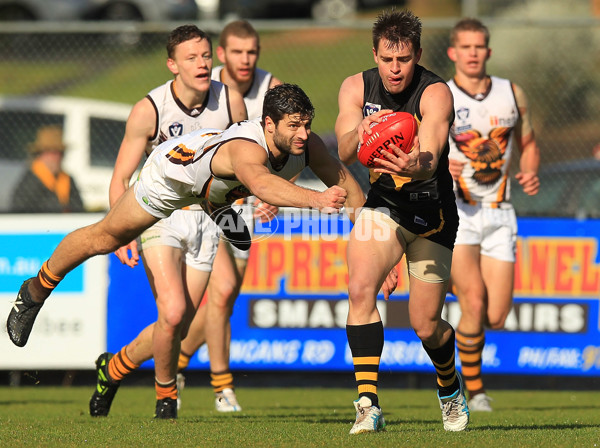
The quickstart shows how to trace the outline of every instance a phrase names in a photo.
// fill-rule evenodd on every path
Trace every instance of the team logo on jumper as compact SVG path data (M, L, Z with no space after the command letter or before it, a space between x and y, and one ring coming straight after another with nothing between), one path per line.
M169 133L171 137L178 137L182 135L183 135L183 126L181 123L175 122L169 126Z
M366 102L363 108L363 116L365 117L373 114L381 110L381 105L368 102Z
M464 107L460 107L456 112L456 114L459 120L463 121L469 118L469 109Z
M502 170L504 165L507 161L503 158L506 152L512 129L511 127L499 127L491 130L487 136L483 135L478 130L470 130L455 135L454 140L459 151L463 153L469 160L474 171L473 178L478 185L493 185L502 178Z

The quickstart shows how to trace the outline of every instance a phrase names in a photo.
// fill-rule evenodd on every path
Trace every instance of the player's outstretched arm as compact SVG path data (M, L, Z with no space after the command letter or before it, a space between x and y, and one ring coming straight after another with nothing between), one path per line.
M320 137L316 133L311 133L308 144L309 158L309 167L325 185L329 187L337 185L343 188L347 193L347 199L345 205L345 209L351 221L355 222L359 210L364 204L365 200L365 196L359 184L347 168L336 158L330 154L326 146Z
M312 190L300 187L287 180L270 173L267 167L267 154L261 146L255 143L238 140L224 145L213 159L213 172L219 177L221 170L223 175L228 175L227 171L231 170L238 180L248 188L253 194L263 201L278 207L284 206L301 208L306 207L315 208L325 213L333 213L339 211L344 205L347 195L345 189L335 185L322 192Z

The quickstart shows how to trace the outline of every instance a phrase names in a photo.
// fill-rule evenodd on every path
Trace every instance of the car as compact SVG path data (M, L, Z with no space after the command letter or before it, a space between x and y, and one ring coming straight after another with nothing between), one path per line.
M193 21L198 19L198 5L195 0L0 0L0 21L68 21L91 20L142 21L150 22L173 21Z
M572 217L580 219L595 218L600 218L600 159L588 158L550 164L541 168L539 172L540 189L537 195L533 196L526 195L516 180L512 179L511 190L511 200L518 216L531 217Z
M144 21L149 22L174 21L193 21L198 19L198 5L196 0L92 0L95 4L94 10L87 14L86 18L94 20Z
M0 212L8 212L12 193L21 174L27 167L29 162L26 147L33 141L37 129L42 125L56 124L62 126L65 143L68 145L63 165L64 170L73 176L82 196L87 211L104 211L109 208L108 191L114 165L125 130L125 124L132 107L128 104L88 99L54 96L0 96L0 140L4 143L0 148Z
M0 0L0 21L65 21L80 20L93 12L96 7L95 0Z
M108 190L115 162L125 131L126 122L133 105L129 104L88 99L59 96L0 96L0 140L3 144L0 148L0 213L10 212L10 202L13 191L23 172L27 169L29 161L26 147L34 140L37 129L43 125L57 124L63 127L64 140L68 147L63 164L64 170L73 176L81 193L86 210L92 212L106 211L109 207ZM305 187L318 190L325 190L325 185L309 170L304 170L297 183ZM368 188L368 171L358 162L349 167L364 189ZM323 134L323 138L331 154L337 154L337 145L334 133Z
M243 18L302 18L311 17L315 20L324 21L338 20L348 18L355 14L360 9L374 8L393 4L400 8L405 4L407 0L398 0L394 1L386 0L220 0L219 7L219 16L225 19L234 17Z

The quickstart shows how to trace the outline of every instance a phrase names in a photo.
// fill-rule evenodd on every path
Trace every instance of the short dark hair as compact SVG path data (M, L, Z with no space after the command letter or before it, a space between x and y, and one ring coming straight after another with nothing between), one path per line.
M175 47L180 44L196 38L206 39L212 52L212 40L209 34L198 28L196 25L189 24L176 27L169 35L166 46L168 58L174 58Z
M488 28L479 20L475 18L463 18L455 24L450 33L450 46L454 46L456 42L457 35L459 32L466 31L482 32L484 34L486 47L489 46L490 34Z
M267 91L264 98L263 105L262 121L263 125L268 115L274 122L277 125L284 115L300 114L304 118L312 120L315 113L314 108L309 98L303 90L298 86L294 84L285 83L275 86Z
M377 52L379 42L383 39L388 40L393 48L398 47L400 43L411 43L413 53L416 53L420 48L422 25L421 20L410 11L397 11L392 9L382 12L376 19L372 29L373 49Z
M249 22L245 20L235 20L235 21L228 23L223 29L220 34L219 41L219 45L224 48L226 47L227 39L229 36L233 36L245 39L248 38L256 38L257 46L260 46L259 38L259 34Z

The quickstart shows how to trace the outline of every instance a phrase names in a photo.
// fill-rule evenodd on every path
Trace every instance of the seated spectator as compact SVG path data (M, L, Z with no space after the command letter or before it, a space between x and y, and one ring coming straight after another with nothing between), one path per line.
M28 151L33 159L29 168L23 175L12 194L11 211L17 213L50 213L83 212L84 208L80 194L72 177L62 170L62 163L66 146L63 141L62 129L58 126L43 126L38 129L36 140L29 146Z

